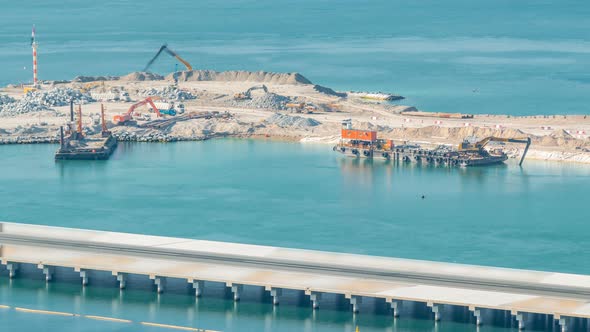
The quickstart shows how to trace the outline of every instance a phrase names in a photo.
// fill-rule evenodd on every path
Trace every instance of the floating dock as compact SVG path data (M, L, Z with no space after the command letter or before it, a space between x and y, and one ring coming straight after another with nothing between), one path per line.
M64 129L60 126L60 146L55 155L56 160L107 160L116 148L118 143L117 139L107 130L104 112L104 108L101 104L102 133L93 137L85 137L82 131L82 116L81 105L78 109L78 113L77 130L74 130L74 119L73 102L70 105L70 122L66 133L64 135Z
M271 304L277 305L294 295L308 302L311 310L327 306L335 297L353 312L369 313L380 308L400 319L419 316L436 320L456 320L478 324L512 326L520 328L536 328L586 331L590 326L590 276L560 273L510 269L306 250L110 232L34 225L0 222L0 276L43 279L49 282L77 279L83 286L106 284L123 289L141 284L161 293L180 288L197 296L211 296L213 288L224 288L229 296L238 301L254 290L266 293Z
M488 143L494 141L498 142L521 143L526 145L520 160L519 165L523 163L531 143L531 139L527 137L523 138L511 138L487 137L479 141L472 143L464 141L455 150L447 147L432 149L426 149L416 145L395 145L392 140L378 139L375 131L358 130L352 129L350 120L344 120L340 141L332 150L351 157L360 158L379 159L422 164L427 165L468 167L469 166L483 166L501 163L507 160L508 156L500 149L484 149Z

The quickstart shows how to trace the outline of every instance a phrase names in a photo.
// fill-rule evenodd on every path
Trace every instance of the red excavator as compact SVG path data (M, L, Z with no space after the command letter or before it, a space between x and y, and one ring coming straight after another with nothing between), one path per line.
M157 115L158 117L162 116L160 112L153 102L154 97L148 97L143 100L131 106L126 113L114 116L113 121L116 125L119 124L123 124L127 122L132 120L132 114L136 108L137 108L146 104L149 104Z

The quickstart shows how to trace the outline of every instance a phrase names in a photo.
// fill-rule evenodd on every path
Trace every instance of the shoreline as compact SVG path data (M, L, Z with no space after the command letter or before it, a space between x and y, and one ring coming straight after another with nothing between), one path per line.
M58 129L69 121L69 100L73 98L77 104L81 104L84 134L92 135L101 131L97 121L102 103L106 108L106 120L126 112L130 106L148 96L154 96L173 105L182 104L186 113L216 112L230 114L223 118L188 118L165 116L163 122L145 107L139 111L149 120L136 119L137 124L117 125L109 122L107 126L120 141L157 142L198 141L221 137L230 137L306 143L334 144L338 141L343 120L351 119L355 129L377 131L379 138L391 139L398 144L409 142L435 147L441 145L455 147L465 139L495 136L506 138L531 137L533 142L528 157L532 159L590 164L590 118L585 115L526 115L472 114L425 112L414 107L390 102L368 101L349 92L339 92L312 83L300 74L234 71L230 72L194 71L169 74L165 77L146 73L133 73L120 77L83 77L70 81L46 82L39 91L25 95L19 87L9 86L0 90L0 145L56 143ZM508 144L504 147L512 155L518 154L520 147ZM173 78L179 82L174 85ZM155 126L150 123L163 124Z

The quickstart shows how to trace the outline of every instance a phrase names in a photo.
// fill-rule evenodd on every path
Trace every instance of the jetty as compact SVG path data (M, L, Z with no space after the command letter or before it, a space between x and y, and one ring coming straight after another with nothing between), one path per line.
M375 308L388 309L393 318L415 317L421 312L434 321L458 319L476 324L507 324L521 329L538 327L577 331L586 330L590 325L590 276L404 259L199 240L2 222L0 226L0 277L44 279L48 282L55 282L76 280L86 287L102 283L123 289L142 285L160 293L176 288L183 287L197 297L208 293L211 288L222 288L237 302L249 292L258 291L268 295L269 305L277 305L292 296L304 299L313 311L337 298L355 313L369 312Z

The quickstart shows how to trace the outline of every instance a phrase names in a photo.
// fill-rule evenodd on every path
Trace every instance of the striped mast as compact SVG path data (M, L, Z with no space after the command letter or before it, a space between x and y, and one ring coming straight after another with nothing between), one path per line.
M38 82L37 69L37 45L35 37L35 27L33 24L32 31L31 40L31 44L33 55L33 85L37 87Z

